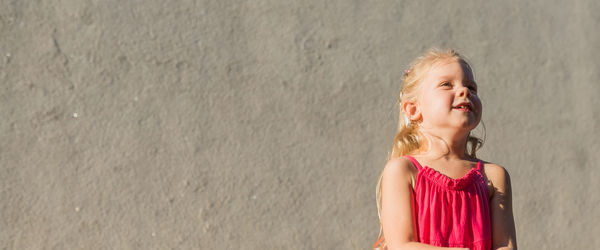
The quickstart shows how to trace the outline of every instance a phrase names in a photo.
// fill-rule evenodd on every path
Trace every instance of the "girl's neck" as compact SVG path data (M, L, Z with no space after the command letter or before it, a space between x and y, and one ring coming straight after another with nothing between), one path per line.
M456 131L448 132L440 131L437 133L433 133L427 130L420 130L423 137L419 151L432 156L446 159L447 160L451 160L464 159L468 158L465 151L468 137L468 133L456 133Z

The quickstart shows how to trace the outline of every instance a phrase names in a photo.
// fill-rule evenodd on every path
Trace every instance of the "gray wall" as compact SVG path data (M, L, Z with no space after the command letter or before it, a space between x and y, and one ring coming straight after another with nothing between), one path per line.
M447 1L162 1L158 0L104 1L0 1L0 247L4 249L131 249L201 248L206 249L368 249L379 233L374 188L391 146L397 119L395 103L401 75L412 59L430 47L455 47L472 62L483 102L487 141L479 154L481 158L505 166L512 176L518 242L521 249L600 249L599 209L600 113L599 3L595 1L499 1L494 3Z

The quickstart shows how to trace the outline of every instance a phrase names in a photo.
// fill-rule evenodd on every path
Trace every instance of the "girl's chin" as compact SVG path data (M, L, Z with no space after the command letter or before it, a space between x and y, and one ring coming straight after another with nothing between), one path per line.
M464 131L468 132L474 129L479 125L480 121L480 120L473 117L473 118L451 121L445 120L447 121L437 121L440 123L436 124L423 124L423 126L431 129L435 129L435 127L438 127L446 130L449 129L454 129L458 131L456 132Z
M455 127L454 127L457 131L458 132L467 132L467 133L471 131L477 127L478 125L478 123L467 123L459 125Z
M464 128L466 128L473 129L479 125L480 121L480 120L474 117L470 117L460 122L460 126Z
M475 126L477 125L464 124L466 125L447 126L443 126L438 128L442 131L450 132L458 134L467 134L477 127ZM435 128L437 127L430 127L429 131L434 131L439 130Z

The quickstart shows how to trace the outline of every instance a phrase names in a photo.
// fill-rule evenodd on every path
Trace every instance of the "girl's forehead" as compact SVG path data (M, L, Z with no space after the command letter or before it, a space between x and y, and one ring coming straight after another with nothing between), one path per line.
M473 80L473 76L469 66L466 64L454 58L450 58L437 62L433 64L425 78L431 78L428 80L435 80L443 78L453 78L460 77L468 79Z

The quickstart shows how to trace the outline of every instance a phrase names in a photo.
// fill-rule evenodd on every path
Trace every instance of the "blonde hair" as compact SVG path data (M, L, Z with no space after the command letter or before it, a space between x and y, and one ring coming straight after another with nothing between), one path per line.
M405 115L402 106L407 101L416 101L418 87L424 77L437 62L443 61L449 59L456 59L472 72L470 64L466 61L464 57L452 49L442 50L434 48L429 50L412 62L408 70L406 70L403 76L401 88L398 99L399 112L397 133L394 139L391 153L388 157L388 160L414 152L422 146L422 139L419 133L419 128L416 122L410 120ZM386 247L382 229L381 218L381 184L383 175L383 171L378 180L376 195L378 212L380 223L380 230L378 240L373 247L377 249L385 249ZM465 153L471 157L476 158L476 151L483 145L483 141L477 137L468 134Z

